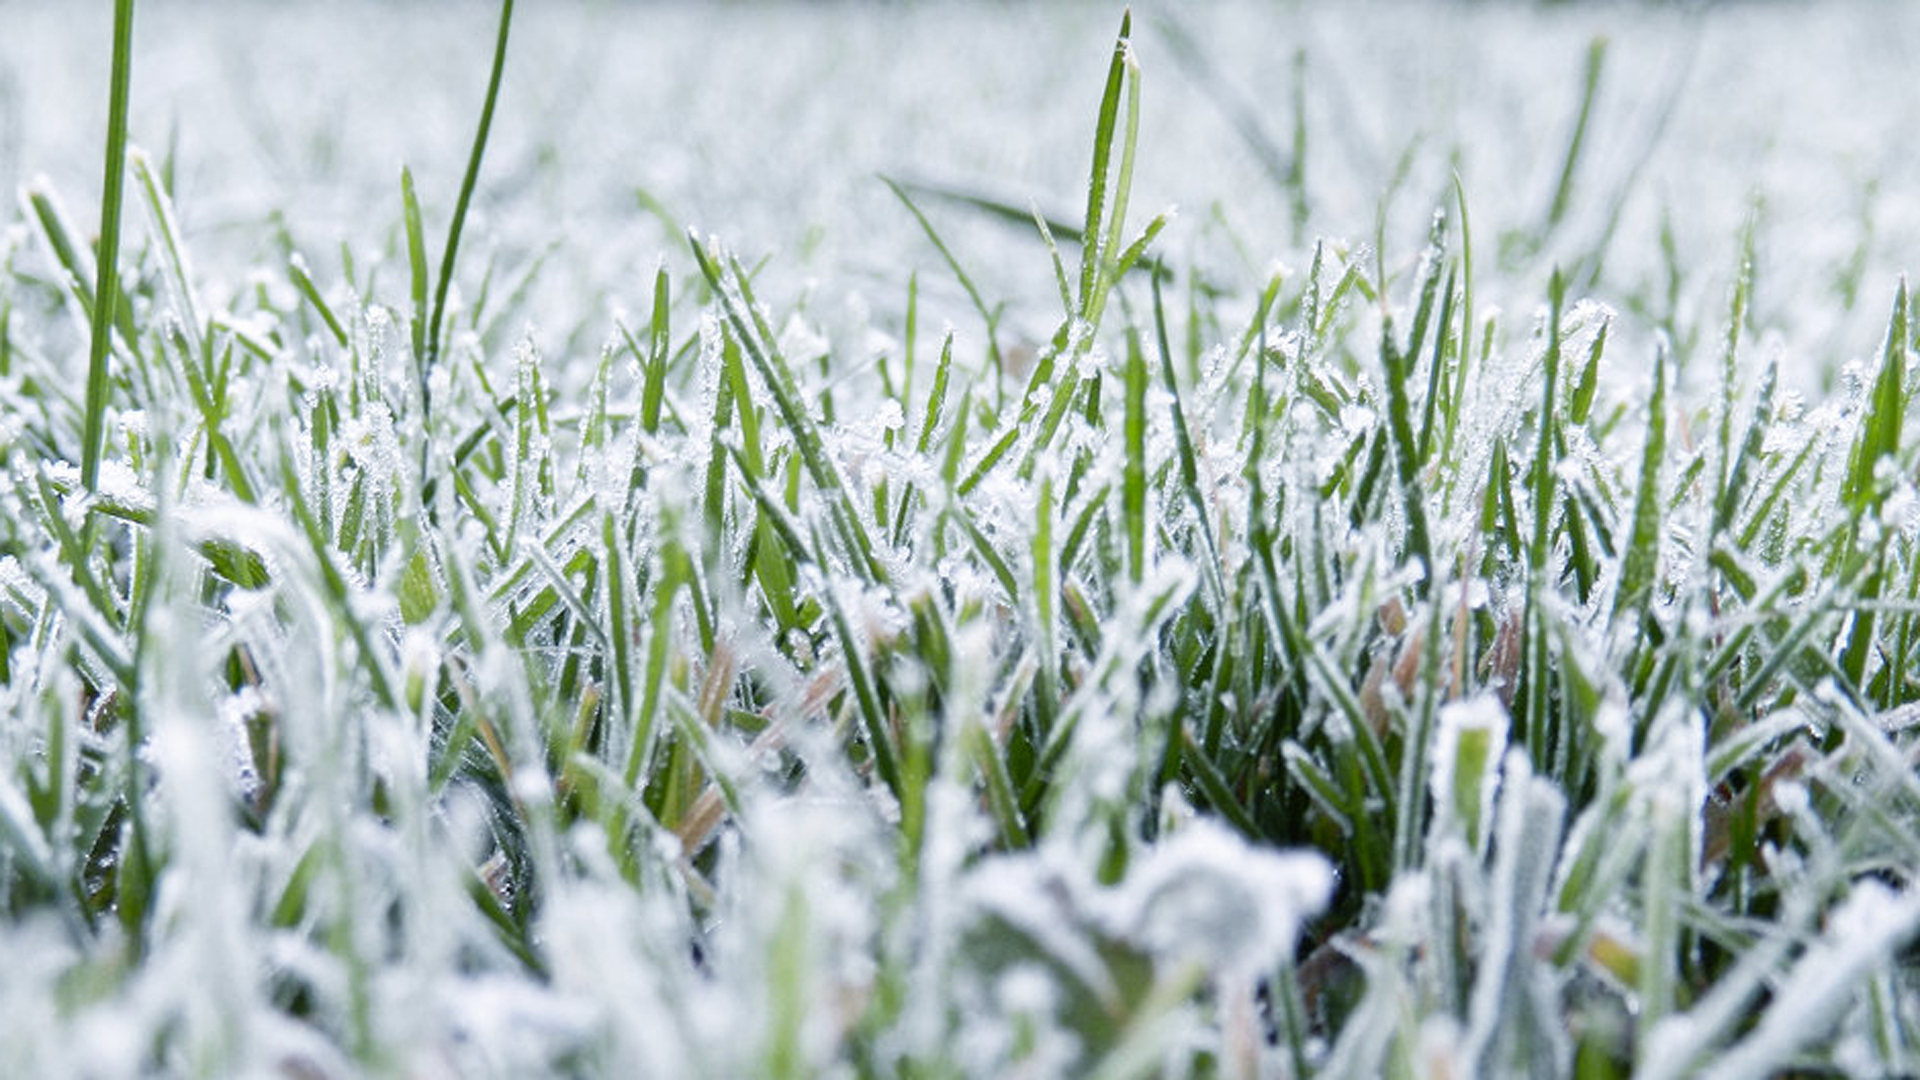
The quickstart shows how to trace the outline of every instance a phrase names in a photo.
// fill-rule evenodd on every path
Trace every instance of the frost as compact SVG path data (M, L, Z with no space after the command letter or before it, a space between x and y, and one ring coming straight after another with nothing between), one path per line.
M96 492L99 500L110 506L146 511L153 509L154 501L143 481L126 463L116 460L109 460L101 463Z
M1206 818L1188 824L1151 850L1143 865L1133 872L1112 902L1114 926L1156 953L1176 959L1196 961L1209 968L1250 975L1263 971L1291 950L1302 923L1325 907L1333 888L1332 866L1318 853L1280 853L1253 848L1226 828Z
M388 491L398 481L403 459L391 414L385 405L378 402L365 402L360 414L349 418L341 425L341 444L347 458L379 491Z
M1482 824L1491 821L1498 776L1497 765L1505 751L1511 721L1497 696L1483 693L1468 700L1448 703L1439 713L1430 786L1436 813L1436 830L1458 829L1475 847L1481 847L1489 834Z
M779 352L791 364L811 362L829 353L828 339L804 321L797 312L788 318L781 331L778 344Z
M1575 302L1563 317L1563 328L1596 328L1601 325L1613 322L1617 317L1617 312L1609 305L1594 298L1582 298Z
M1103 348L1095 346L1074 354L1074 370L1077 378L1083 381L1090 380L1098 377L1110 367L1111 361Z
M819 28L729 9L597 18L550 10L508 66L578 78L556 124L503 97L425 396L393 161L454 160L474 129L457 57L394 59L431 19L401 4L342 51L331 18L263 6L221 21L158 13L156 103L204 129L273 135L180 144L181 240L200 272L177 284L159 236L123 237L130 335L115 343L98 490L79 484L92 231L35 178L0 239L0 1069L9 1075L1134 1076L1453 1075L1911 1073L1915 707L1906 580L1920 535L1920 491L1898 453L1871 464L1884 501L1856 525L1846 489L1900 252L1916 250L1920 210L1901 197L1915 116L1894 48L1861 49L1857 23L1906 41L1920 12L1815 20L1756 8L1692 34L1662 9L1543 21L1525 8L1298 14L1300 110L1258 6L1182 6L1143 51L1145 123L1124 240L1149 199L1207 207L1159 236L1162 311L1146 266L1115 283L1100 326L1060 315L1049 255L991 199L1077 221L1092 109L1054 108L1107 46L1058 13L997 22L935 7ZM27 4L0 45L0 186L95 160L96 39ZM745 396L718 412L738 284L716 297L634 196L654 214L712 222L738 261L823 437L806 454L744 352ZM1409 372L1431 558L1416 557L1376 359L1385 328L1406 339L1426 276L1456 274ZM1653 595L1614 611L1639 483L1651 356L1675 340ZM1572 198L1546 230L1540 201L1590 40L1609 38L1605 87L1676 87L1673 97L1600 94ZM1562 402L1606 329L1595 411L1539 449L1544 282L1564 270ZM1715 421L1753 398L1755 352L1785 377L1728 529L1708 536L1727 458ZM1293 185L1213 114L1233 88L1264 87L1268 135L1318 149ZM1718 361L1743 215L1759 209L1756 306L1723 402ZM1133 333L1149 354L1144 508L1134 515L1121 369ZM1196 514L1155 349L1164 314L1199 476ZM246 22L249 64L340 77L263 83L198 62ZM669 270L658 422L643 424L655 270ZM170 294L206 297L211 350L184 355ZM908 188L940 243L871 178L920 171L961 200ZM918 452L945 325L957 324L938 425ZM944 477L1006 434L1012 449L963 495ZM783 530L741 481L748 423ZM344 344L292 282L318 268ZM450 194L421 186L436 255ZM1037 486L1052 481L1051 550L1040 550ZM871 566L847 549L845 505L874 546ZM1536 509L1551 527L1544 568L1527 560ZM1534 507L1537 448L1559 491ZM1072 390L1043 450L1034 425ZM1257 378L1270 423L1245 428Z
M1847 899L1832 914L1825 934L1794 965L1781 984L1793 988L1790 996L1780 998L1766 1011L1755 1030L1710 1065L1702 1075L1721 1080L1773 1075L1782 1060L1829 1028L1853 994L1853 985L1866 971L1886 963L1891 955L1920 932L1920 892L1895 893L1880 882L1868 879L1856 883Z

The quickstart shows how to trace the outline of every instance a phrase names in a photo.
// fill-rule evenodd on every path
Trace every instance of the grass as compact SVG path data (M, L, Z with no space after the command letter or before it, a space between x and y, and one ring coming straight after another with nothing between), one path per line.
M101 216L92 309L87 372L85 424L81 471L83 487L92 492L97 484L105 437L104 420L108 390L108 360L112 330L119 304L118 255L131 75L131 46L134 6L131 0L117 0L115 7L111 88Z
M1580 300L1615 233L1566 256L1564 227L1594 195L1577 183L1607 47L1590 48L1550 212L1534 233L1477 237L1458 173L1424 236L1314 242L1307 268L1198 287L1167 214L1129 221L1149 66L1123 17L1098 99L1083 221L1028 220L1058 291L1053 330L1019 366L989 279L964 263L951 232L1021 215L995 199L886 180L928 247L899 273L904 339L864 358L811 331L803 305L706 233L662 258L639 321L608 320L597 356L484 344L509 297L455 263L502 79L513 4L502 3L491 79L436 276L411 172L392 208L396 280L295 252L244 289L195 278L166 166L126 147L132 3L119 3L96 279L50 190L30 190L0 284L0 961L0 1044L23 1075L955 1075L1895 1075L1917 1068L1915 684L1914 335L1905 283L1889 283L1884 345L1858 392L1801 412L1747 356L1757 246L1748 228L1720 336L1714 405L1681 396L1698 333L1635 356L1618 342L1662 317ZM1305 230L1310 160L1299 58L1285 148L1224 83L1211 86ZM950 275L984 325L915 342L924 276ZM1490 277L1530 280L1539 317L1504 317L1479 300ZM124 173L146 211L144 241L118 249ZM73 393L62 342L83 332L92 349L84 398ZM1201 47L1176 27L1162 31L1187 66Z

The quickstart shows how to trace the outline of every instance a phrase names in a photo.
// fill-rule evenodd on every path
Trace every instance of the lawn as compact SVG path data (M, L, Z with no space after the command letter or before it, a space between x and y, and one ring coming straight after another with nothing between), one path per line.
M1904 1075L1920 1069L1920 521L1919 320L1904 275L1920 238L1906 53L1920 14L1884 5L913 6L529 4L0 4L0 183L17 192L0 253L0 1074L25 1076L1301 1077Z

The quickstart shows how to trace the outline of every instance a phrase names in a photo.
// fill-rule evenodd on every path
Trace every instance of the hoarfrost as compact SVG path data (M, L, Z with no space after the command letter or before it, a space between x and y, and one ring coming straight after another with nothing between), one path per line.
M1112 902L1112 923L1122 933L1165 957L1199 962L1210 969L1250 975L1267 969L1291 949L1303 921L1319 913L1332 894L1332 865L1319 853L1280 853L1253 847L1212 819L1196 819L1150 850L1143 864L1131 873Z
M1867 879L1855 882L1850 893L1830 917L1825 934L1782 976L1781 985L1792 988L1791 994L1776 998L1755 1029L1706 1068L1702 1075L1716 1080L1738 1080L1776 1075L1780 1062L1831 1028L1855 993L1860 976L1883 964L1920 931L1920 891L1895 892L1876 880Z
M1497 765L1505 751L1511 721L1497 695L1483 693L1467 700L1447 703L1439 712L1430 785L1435 811L1435 830L1441 832L1457 828L1481 851L1490 833L1483 825L1491 820L1499 776Z

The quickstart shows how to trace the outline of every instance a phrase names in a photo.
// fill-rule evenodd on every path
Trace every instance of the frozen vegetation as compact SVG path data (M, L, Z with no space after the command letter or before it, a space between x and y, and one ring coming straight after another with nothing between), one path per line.
M1199 7L735 7L526 3L509 25L491 4L143 6L118 60L113 5L0 4L0 184L15 193L0 240L0 1073L8 1076L1325 1077L1902 1075L1920 1070L1920 492L1918 323L1902 275L1920 242L1909 49L1920 15L1907 7Z

